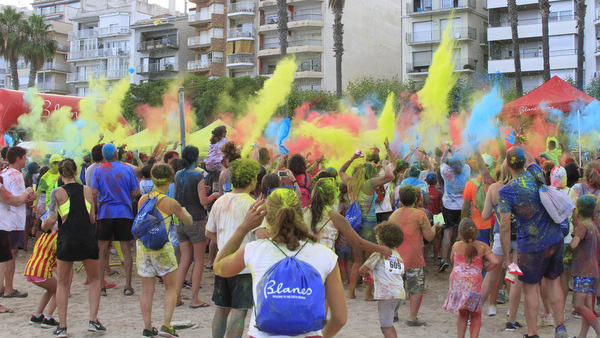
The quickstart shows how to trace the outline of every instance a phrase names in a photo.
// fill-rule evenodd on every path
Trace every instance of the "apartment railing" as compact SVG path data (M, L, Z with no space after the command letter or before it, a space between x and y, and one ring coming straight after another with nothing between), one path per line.
M238 54L233 54L227 55L227 64L247 63L254 64L255 61L254 54L248 53L236 53Z
M295 15L292 17L288 19L288 21L293 22L297 21L310 20L314 20L321 21L324 19L323 18L322 14L301 14L299 15Z
M70 48L70 46L69 45L59 44L58 43L57 50L58 51L65 52L69 52Z
M94 58L117 57L128 57L130 52L129 49L119 48L105 48L103 49L95 49L91 50L79 51L69 53L69 60L87 59Z
M229 4L228 9L228 13L254 13L255 11L255 4L251 2L240 2L238 3L233 3Z
M541 47L537 48L526 48L520 50L520 56L522 59L535 58L543 58L543 52ZM550 57L558 56L577 55L577 49L562 49L560 50L550 50L549 53ZM494 53L490 53L490 60L502 60L513 59L514 55L507 50L499 55ZM597 43L597 51L600 47Z
M129 30L129 26L111 26L107 27L100 27L99 30L99 36L120 35L124 35L129 34L130 28Z
M430 59L424 59L422 60L416 60L412 63L407 63L406 68L406 73L419 73L428 72L428 69L432 62ZM470 58L460 58L454 60L455 66L455 71L466 70L475 70L476 66L477 60Z
M150 63L152 64L140 65L137 68L137 72L140 73L157 73L178 72L179 68L177 63Z
M70 32L68 36L70 40L71 39L80 39L98 37L99 33L98 28L95 28L91 29L87 29Z
M40 82L42 83L37 83L36 85L39 91L61 91L66 92L70 91L69 85L65 84L66 83L46 82Z
M310 60L306 60L299 62L298 70L296 71L306 71L321 72L322 70L321 64L322 64L320 59L312 59Z
M192 61L188 61L187 65L187 69L188 71L199 70L209 69L211 65L211 61L209 60L196 60Z
M406 34L407 44L431 43L440 42L442 38L443 34L443 30L430 30L426 31L419 31ZM477 32L476 28L472 27L456 27L450 32L450 36L458 40L466 39L475 40L477 39Z
M53 71L51 70L57 71L68 72L70 71L70 67L67 65L63 64L59 64L52 62L46 62L43 67L42 70L43 71Z
M550 22L570 21L575 20L573 11L558 11L556 12L550 12L549 21ZM534 18L518 19L518 25L528 25L541 24L542 22L541 17L536 17ZM490 27L506 27L510 26L510 21L507 19L499 21L490 21L489 23Z
M245 28L232 28L227 30L227 37L230 38L247 38L254 37L255 35L254 30L252 27L251 29Z
M425 12L438 12L454 10L459 9L476 9L476 0L462 0L458 1L457 6L453 0L439 0L439 4L438 8L433 8L433 2L430 2L430 5L424 3L424 1L415 2L415 1L407 3L406 8L408 14L411 14Z
M176 38L170 38L164 37L159 40L152 40L140 42L137 49L139 51L150 51L156 49L168 49L166 48L174 49L178 49L179 45Z
M206 45L210 44L212 40L212 38L221 38L223 37L218 37L213 34L212 36L202 35L204 36L197 36L189 37L188 40L188 47Z
M74 82L85 82L91 79L97 79L101 77L108 79L120 79L124 77L128 74L128 69L114 69L112 70L106 70L90 71L83 73L76 72L67 74L67 83Z
M288 47L296 47L309 45L314 46L322 46L322 40L320 39L301 39L297 40L292 40L288 41ZM280 48L280 44L277 40L277 42L263 43L260 48L261 50L276 49Z

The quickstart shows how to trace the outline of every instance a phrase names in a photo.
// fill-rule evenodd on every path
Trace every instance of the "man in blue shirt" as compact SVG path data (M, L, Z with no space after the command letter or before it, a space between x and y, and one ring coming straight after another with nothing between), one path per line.
M136 177L132 168L118 161L117 150L114 145L109 143L103 146L102 154L106 162L96 168L92 175L92 187L98 210L97 219L99 224L98 231L100 266L104 267L106 263L106 255L110 240L119 241L124 259L124 265L126 276L125 295L133 295L134 291L131 286L132 272L132 256L130 242L133 238L131 231L134 217L132 206L132 198L138 194L138 185ZM101 268L101 280L104 280L104 268ZM103 287L102 295L106 296L106 291Z
M507 153L506 162L513 176L513 180L499 190L499 208L501 216L500 227L500 233L502 248L504 255L504 268L509 264L510 236L510 225L511 213L515 218L517 225L518 266L524 274L518 278L523 282L525 313L528 333L526 337L537 337L537 317L539 306L538 286L544 277L548 290L548 296L554 315L556 326L556 337L568 337L564 324L564 301L559 278L563 271L563 235L559 224L554 223L541 202L539 195L539 187L544 181L543 171L531 154L524 150L520 144L516 143Z

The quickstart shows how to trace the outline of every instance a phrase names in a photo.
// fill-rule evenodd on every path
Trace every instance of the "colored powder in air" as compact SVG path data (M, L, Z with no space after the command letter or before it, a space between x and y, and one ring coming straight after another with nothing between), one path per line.
M586 105L582 109L581 104L572 106L573 109L570 114L566 117L565 126L568 130L571 141L571 145L577 145L579 141L579 129L581 132L581 143L582 149L593 150L597 148L600 138L600 103L597 99ZM578 111L579 110L580 115L578 118Z
M290 117L285 117L278 130L278 146L281 147L285 144L284 143L285 139L289 136L291 126Z
M448 104L448 96L457 81L457 76L454 72L454 51L455 43L449 33L454 26L449 24L444 31L442 40L433 56L431 65L429 67L429 74L422 89L418 93L418 102L423 108L417 130L420 135L427 135L421 139L421 147L426 150L434 150L442 142L442 136L448 134L449 128L447 121L449 109Z
M376 129L370 130L364 133L362 148L366 149L375 146L383 150L383 144L386 138L389 140L393 140L395 132L395 114L394 109L395 97L394 93L390 93L388 96L381 114L376 122Z
M464 122L465 115L463 114L453 113L450 117L448 121L450 137L452 141L453 145L461 145L463 140L461 133L464 129Z
M472 113L468 120L466 127L462 133L463 138L466 138L469 134L475 136L475 141L478 145L481 142L494 140L498 134L498 126L496 121L496 117L501 111L503 106L503 102L497 87L493 87L491 91L482 98L481 102L476 103L473 107Z
M249 155L251 149L251 145L259 139L272 116L276 113L277 109L285 104L289 95L294 78L294 74L298 67L292 54L279 62L272 77L265 82L263 87L257 94L249 104L250 113L236 123L235 128L240 134L245 136L242 156L245 157Z

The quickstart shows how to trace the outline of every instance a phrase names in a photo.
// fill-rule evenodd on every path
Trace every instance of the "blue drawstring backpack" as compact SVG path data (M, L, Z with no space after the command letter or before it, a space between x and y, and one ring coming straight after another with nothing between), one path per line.
M345 218L347 219L352 227L356 232L360 232L362 228L362 213L361 206L359 202L355 201L349 207L346 212Z
M325 289L322 277L314 267L307 263L296 258L299 252L303 249L307 242L292 256L288 256L275 243L271 241L286 257L273 265L265 274L257 284L257 302L255 309L256 326L260 331L276 335L294 336L322 329L326 320L325 303Z
M158 200L158 194L156 197L148 198L140 208L134 220L131 231L134 238L142 241L142 243L147 249L156 250L162 249L169 239L165 224L165 220L160 212L156 207L164 197Z

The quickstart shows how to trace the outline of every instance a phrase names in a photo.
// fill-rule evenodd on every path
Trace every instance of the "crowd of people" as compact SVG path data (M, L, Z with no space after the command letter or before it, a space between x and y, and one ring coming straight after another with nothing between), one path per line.
M600 325L594 308L599 271L600 227L600 159L579 167L571 153L560 151L556 139L550 139L547 154L531 155L524 138L516 136L510 149L501 148L498 155L480 154L479 144L469 137L471 151L459 150L448 143L430 153L418 148L399 159L386 140L382 149L357 150L340 168L327 167L322 156L311 162L301 154L274 155L256 143L249 159L242 157L240 147L227 139L226 127L214 129L207 156L202 160L198 147L190 146L150 156L128 152L110 143L94 145L88 156L73 159L51 153L37 162L30 159L27 150L18 146L3 148L0 183L0 293L3 298L0 313L12 313L8 298L33 297L14 288L14 275L23 273L25 280L40 288L38 305L28 323L54 329L53 335L67 337L67 312L74 262L81 261L88 277L90 333L110 331L97 318L101 300L114 285L104 280L112 272L109 262L111 248L118 253L125 272L123 296L135 295L132 280L134 264L142 282L140 301L144 337L178 337L171 322L175 308L189 300L188 308L215 306L212 328L213 337L242 337L250 310L250 337L289 336L332 337L347 323L346 298L357 298L357 284L365 284L365 301L377 301L382 336L397 337L394 322L398 322L402 304L407 300L407 326L426 326L418 314L424 298L427 260L437 265L437 274L450 269L448 294L443 309L457 314L457 335L464 338L468 327L472 338L479 335L484 304L488 300L487 316L497 316L496 304L503 300L510 303L506 331L522 330L525 337L537 337L540 293L544 309L540 324L554 326L556 337L567 338L564 308L572 288L573 316L581 319L580 337L585 337L590 327L600 336ZM156 279L164 283L164 318L159 330L151 321ZM215 270L212 300L200 299L199 291L205 267ZM153 214L155 231L137 235L136 228ZM17 253L29 246L31 254L25 267L14 266ZM516 321L523 292L525 324ZM165 239L155 248L156 232L165 232ZM183 296L182 288L191 288L191 298Z

